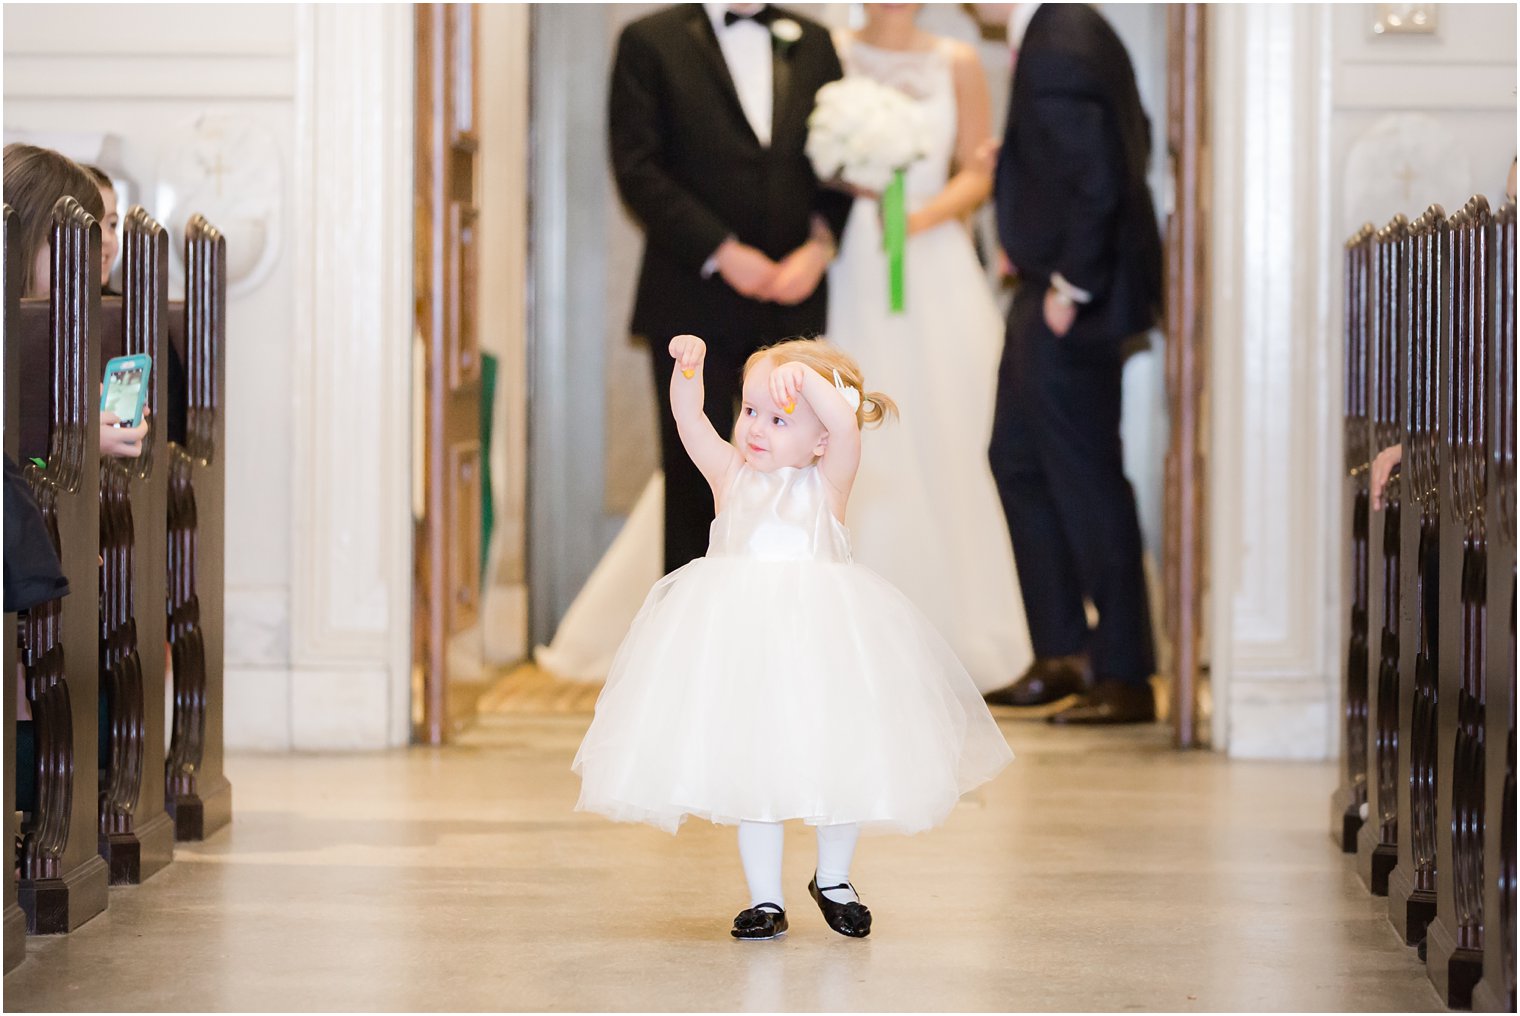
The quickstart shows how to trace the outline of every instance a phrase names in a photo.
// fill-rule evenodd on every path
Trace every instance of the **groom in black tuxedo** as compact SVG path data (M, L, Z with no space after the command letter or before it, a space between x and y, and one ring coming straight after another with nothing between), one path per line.
M612 160L619 191L647 234L631 327L649 343L660 416L665 491L665 567L668 572L705 553L713 511L712 492L681 446L669 405L670 338L693 332L707 341L706 412L719 434L732 434L744 360L754 350L787 337L822 332L826 323L825 272L850 209L849 196L820 186L804 153L808 119L819 87L843 75L827 29L807 19L761 4L690 4L664 10L629 24L620 36L611 81L609 125Z
M1017 5L1008 25L1016 59L1008 121L997 167L995 199L1001 244L1021 281L1009 315L989 456L1007 517L1037 662L1013 686L988 695L990 701L1019 705L1045 704L1078 692L1084 697L1050 718L1055 723L1117 723L1153 721L1154 704L1148 680L1156 667L1135 496L1124 474L1119 429L1124 340L1151 328L1159 319L1162 281L1161 244L1146 175L1150 138L1128 53L1106 20L1086 4ZM1095 606L1099 623L1089 631L1084 598Z

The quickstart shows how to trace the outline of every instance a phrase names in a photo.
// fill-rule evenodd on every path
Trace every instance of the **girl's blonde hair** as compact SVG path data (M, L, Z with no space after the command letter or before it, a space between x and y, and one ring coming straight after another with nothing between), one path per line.
M814 370L832 385L836 370L841 380L861 392L862 397L856 412L857 427L880 425L887 417L896 417L899 411L892 399L880 392L869 392L865 390L862 370L851 356L823 339L815 338L797 338L784 341L757 351L748 358L742 371L745 378L755 365L766 360L778 362L797 361Z

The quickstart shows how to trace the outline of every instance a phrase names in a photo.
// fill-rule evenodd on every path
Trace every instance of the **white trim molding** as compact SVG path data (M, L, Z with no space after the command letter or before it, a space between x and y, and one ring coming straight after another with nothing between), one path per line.
M1330 14L1324 5L1213 5L1212 9L1213 169L1211 537L1211 669L1215 707L1214 743L1237 756L1324 758L1335 748L1338 675L1336 650L1339 421L1338 309L1332 300L1340 269L1330 238L1332 201L1330 132L1332 72Z
M292 437L291 742L295 749L362 749L406 744L409 736L411 575L410 464L410 390L412 318L413 96L413 24L410 6L312 4L298 13L295 352Z

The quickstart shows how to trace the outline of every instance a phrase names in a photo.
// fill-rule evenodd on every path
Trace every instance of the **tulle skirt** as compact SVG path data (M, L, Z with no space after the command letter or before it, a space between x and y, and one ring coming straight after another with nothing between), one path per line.
M707 557L691 562L654 585L620 648L573 766L583 782L577 809L598 812L616 820L645 822L673 832L688 814L719 823L799 819L812 824L858 823L866 830L912 833L942 823L962 794L992 777L1014 757L967 672L921 612L888 582L861 565L814 561L762 561L738 557Z

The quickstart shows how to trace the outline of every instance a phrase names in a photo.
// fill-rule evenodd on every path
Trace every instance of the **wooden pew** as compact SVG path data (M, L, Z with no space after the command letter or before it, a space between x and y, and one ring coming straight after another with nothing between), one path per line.
M1485 794L1482 864L1484 939L1481 980L1471 995L1473 1009L1496 1012L1516 1011L1516 556L1516 205L1512 199L1495 216L1490 355L1489 430L1486 514L1488 546L1486 603L1491 607L1485 648Z
M1367 620L1370 674L1367 687L1368 755L1365 768L1369 821L1364 822L1357 836L1358 874L1374 895L1385 895L1396 855L1399 584L1399 506L1392 483L1384 510L1367 515ZM1399 353L1407 343L1408 319L1406 275L1409 259L1408 222L1400 214L1377 234L1373 247L1373 275L1370 288L1371 326L1368 333L1368 378L1367 431L1371 455L1399 441Z
M1344 482L1342 531L1347 549L1343 609L1348 620L1342 678L1343 719L1341 781L1331 800L1331 835L1345 853L1354 853L1367 802L1368 714L1368 665L1369 659L1367 598L1370 441L1368 430L1370 292L1373 229L1369 223L1347 242L1345 253L1344 444L1346 475Z
M1485 674L1483 651L1486 643L1487 543L1483 512L1486 498L1490 334L1491 328L1489 289L1493 281L1493 221L1486 200L1475 196L1452 218L1449 350L1443 361L1450 366L1448 428L1442 439L1444 460L1438 476L1441 518L1439 586L1437 812L1436 913L1427 930L1427 972L1445 1004L1454 1008L1470 1008L1472 991L1481 975L1484 942L1482 873L1485 814Z
M1436 495L1450 373L1444 360L1449 284L1449 228L1443 208L1434 204L1411 225L1410 295L1411 324L1402 385L1404 396L1403 459L1396 485L1400 502L1400 575L1398 653L1398 746L1396 839L1397 863L1389 878L1389 917L1406 945L1422 943L1436 904L1436 760L1438 748L1436 717L1440 502Z
M166 765L167 802L180 840L199 840L231 821L231 789L223 770L223 630L225 457L225 318L226 266L225 240L217 229L197 214L187 224L184 353L188 381L185 443L172 445L168 503L169 629L174 679L172 740Z
M168 865L173 856L174 824L166 810L164 784L159 778L165 764L165 717L163 687L166 663L167 512L169 461L166 384L169 373L168 306L168 241L166 232L137 205L123 219L123 297L105 298L102 359L144 352L152 358L148 404L153 415L141 457L134 459L101 457L101 587L100 676L106 722L101 732L101 788L99 800L99 849L109 866L111 884L137 884Z
M185 302L167 305L167 339L172 355L156 361L168 405L155 429L169 440L148 481L165 483L165 554L159 556L148 533L138 533L138 560L167 560L163 602L168 602L165 626L174 672L173 713L165 719L173 738L166 756L144 757L143 769L162 761L164 807L173 820L176 840L198 840L230 821L230 788L223 771L223 603L224 421L221 409L225 378L225 240L202 216L192 217L185 241L188 270ZM49 423L43 400L23 398L19 428L23 456L45 455ZM40 329L49 312L45 301L22 301L22 330L30 335ZM125 349L125 319L111 315L106 321L105 338L116 354ZM156 713L146 689L157 688L156 680L145 678L145 723L152 724ZM158 594L144 592L145 576L138 574L139 606ZM148 739L162 737L143 727L144 752L155 752ZM153 812L154 796L143 797L140 808ZM138 647L147 645L140 630Z
M73 198L63 198L53 211L51 264L51 326L43 336L22 327L21 369L31 382L22 387L22 414L27 400L46 400L47 431L41 468L28 461L23 467L71 581L71 594L29 610L22 626L22 657L36 740L36 806L22 829L19 896L31 934L69 932L106 908L108 871L94 835L98 787L95 754L98 719L98 603L93 591L98 570L99 499L98 426L99 421L100 231L95 221ZM40 454L22 445L23 457Z
M15 806L17 731L15 676L17 672L17 615L5 613L3 634L4 696L4 769L5 864L3 917L4 971L9 972L25 958L26 917L19 905L15 872L17 859L15 845L19 830ZM4 436L5 452L13 462L19 462L19 350L20 252L17 242L18 223L12 209L6 205L3 214L3 256L4 332Z

